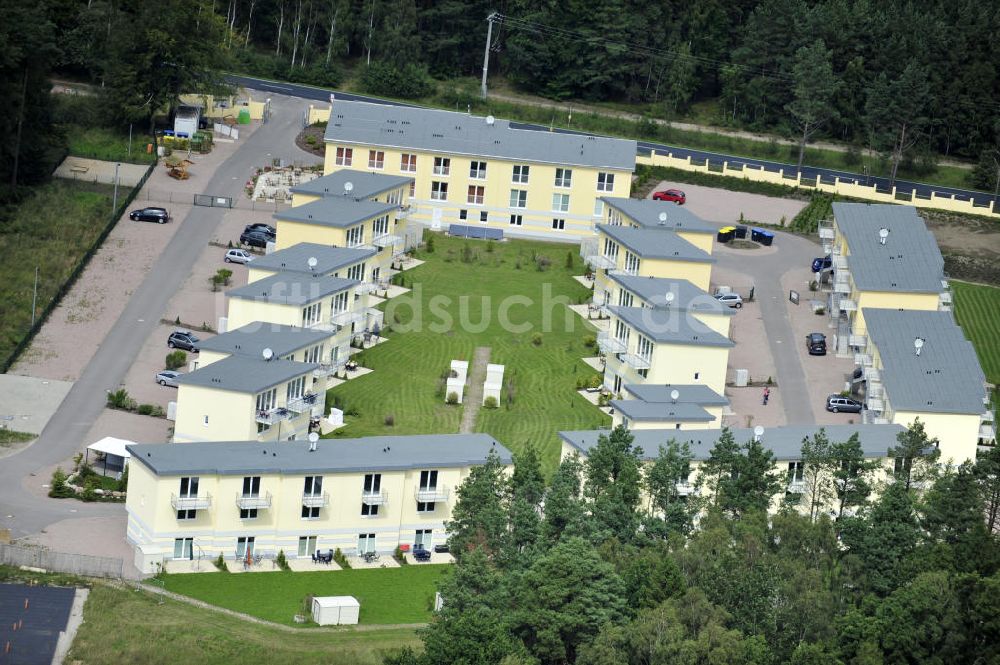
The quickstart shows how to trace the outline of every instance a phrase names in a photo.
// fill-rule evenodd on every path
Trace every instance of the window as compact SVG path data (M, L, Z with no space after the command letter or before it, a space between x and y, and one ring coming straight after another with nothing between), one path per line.
M401 188L396 190L394 190L387 195L387 202L391 204L401 204L403 196Z
M481 211L480 214L480 222L485 223L489 222L488 221L488 212L486 211Z
M641 262L637 256L630 252L626 252L624 267L624 271L634 274L638 274Z
M552 201L552 210L558 212L567 212L569 209L569 194L560 194L553 194Z
M409 198L412 198L411 199L415 197L415 180L414 180L410 182L409 187Z
M387 214L374 220L373 223L373 237L377 238L381 236L389 234L389 218Z
M259 413L265 413L270 411L275 406L276 400L276 389L272 388L272 389L259 393L256 397L256 411Z
M414 545L414 549L421 549L430 550L432 547L432 530L428 529L420 529L415 530Z
M418 492L434 492L437 488L438 470L426 470L420 472L419 488ZM417 512L433 512L435 509L435 501L417 501Z
M305 476L304 481L303 497L322 498L322 486L323 476ZM315 519L319 517L321 507L319 505L311 506L303 505L301 511L301 517L305 519Z
M511 208L525 208L526 206L527 190L522 190L512 189L510 192L510 199L509 204Z
M347 230L346 237L346 243L347 247L356 247L362 245L364 240L364 229L363 225L357 225Z
M604 247L604 256L612 259L616 259L618 255L619 247L617 243L606 237Z
M522 226L523 220L522 215L511 214L509 224L516 226Z
M618 305L622 307L633 307L633 295L625 290L619 290L619 300Z
M529 180L529 165L513 165L512 183L527 184Z
M803 482L804 478L804 464L802 461L788 462L787 479L789 483Z
M485 186L480 186L470 185L468 188L468 196L467 201L469 204L482 205L484 200Z
M461 209L459 212L459 216L460 220L467 220L468 215L468 211L465 209Z
M307 327L314 324L319 321L321 306L320 302L307 306L302 309L302 326Z
M380 170L384 168L384 151L370 150L369 152L368 167L372 169L376 169Z
M433 174L435 175L448 176L450 172L450 158L435 157L434 160Z
M608 222L611 225L619 226L622 225L622 216L620 212L614 209L609 207Z
M364 281L364 277L366 264L364 263L360 263L349 268L347 272L347 278L350 279L360 281Z
M378 515L379 507L379 501L381 501L381 492L380 488L381 478L381 474L365 474L363 484L362 505L361 516L369 516L373 517Z
M178 497L182 499L189 498L196 498L198 494L199 477L181 477L180 482ZM195 520L197 511L192 509L178 509L177 514L177 520Z
M359 555L369 552L376 552L376 535L373 533L363 533L358 535L358 543L357 550Z
M472 161L470 164L470 170L469 177L472 179L486 179L486 171L487 163L484 161Z
M253 557L255 537L251 536L249 537L238 537L237 543L236 554L237 558L242 559L248 556Z
M331 300L331 314L338 314L347 311L348 305L348 295L347 291L336 294ZM318 360L306 360L306 362L318 362Z
M401 155L401 165L400 170L403 172L416 172L417 169L416 164L417 156L414 154L407 154L405 153Z
M243 477L242 491L241 498L255 498L259 497L260 481L260 476ZM258 509L254 508L247 509L240 509L240 519L255 519L258 515Z
M557 218L552 219L552 228L555 230L564 230L565 226L565 219Z
M287 383L286 392L286 401L290 401L301 397L304 391L305 378L304 376L293 379Z
M614 174L610 173L598 173L597 191L602 192L611 192L614 188Z
M619 320L616 323L615 338L622 343L627 347L627 343L629 338L630 331L626 324Z
M565 188L571 187L572 171L571 169L556 168L555 177L555 186Z
M193 538L176 538L175 540L173 558L176 559L187 559L189 560L193 558Z
M317 536L299 536L298 551L298 556L303 557L310 556L317 551Z
M352 166L353 150L352 148L338 147L336 150L336 165L348 167Z
M322 355L322 345L316 345L306 350L303 355L303 361L309 363L319 363ZM333 305L333 302L331 302L331 309Z
M695 372L694 375L694 380L698 380L700 375L700 373L699 372Z
M604 202L599 199L595 199L595 203L593 215L595 217L602 217L604 208Z
M431 184L431 199L436 200L443 201L447 200L448 188L448 183L433 181Z
M648 361L651 360L653 351L653 343L647 338L640 335L637 342L637 355L642 358Z

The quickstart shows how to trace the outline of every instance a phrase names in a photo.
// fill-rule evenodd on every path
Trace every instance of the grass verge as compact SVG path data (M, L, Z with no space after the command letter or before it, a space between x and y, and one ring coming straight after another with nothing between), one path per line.
M954 299L954 309L956 318L975 348L988 381L995 384L1000 383L1000 338L997 333L1000 329L1000 288L951 280L950 284Z
M12 444L26 442L35 439L39 435L12 430L4 428L0 428L0 446L8 446Z
M138 133L132 136L131 152L129 149L129 136L115 130L99 127L84 127L77 125L67 125L62 127L66 135L69 154L73 156L108 161L141 164L151 164L155 158L154 153L147 153L147 144L152 143L149 138Z
M421 623L430 621L436 582L449 566L421 564L395 568L353 569L329 572L277 572L236 574L212 573L169 575L163 576L165 589L216 605L278 623L294 625L293 616L301 612L306 595L320 596L351 595L361 603L360 624L398 624Z
M434 252L421 251L419 257L427 263L402 274L406 286L414 290L386 304L386 323L397 330L388 334L391 340L361 353L358 362L375 371L331 389L327 404L340 404L351 415L336 436L358 436L458 432L464 407L446 405L442 376L453 359L471 361L475 347L491 347L490 362L505 365L505 388L498 409L480 409L474 431L488 432L516 452L532 441L539 450L546 469L553 470L558 458L557 430L594 428L606 423L606 417L576 393L576 379L595 373L579 359L597 353L585 347L583 338L597 334L565 305L588 301L591 293L571 277L584 271L577 246L519 240L491 244L433 234ZM500 319L504 313L510 325L504 325Z

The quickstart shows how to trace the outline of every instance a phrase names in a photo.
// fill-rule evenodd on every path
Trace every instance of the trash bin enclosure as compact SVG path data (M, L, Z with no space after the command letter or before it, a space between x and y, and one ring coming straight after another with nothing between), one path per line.
M312 607L313 620L320 625L356 625L359 619L360 605L357 599L351 596L333 596L331 597L314 597Z

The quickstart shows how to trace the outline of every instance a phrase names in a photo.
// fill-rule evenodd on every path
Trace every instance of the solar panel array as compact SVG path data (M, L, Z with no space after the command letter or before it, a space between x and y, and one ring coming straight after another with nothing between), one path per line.
M499 240L503 240L503 230L467 225L449 224L448 234L452 236L476 239Z

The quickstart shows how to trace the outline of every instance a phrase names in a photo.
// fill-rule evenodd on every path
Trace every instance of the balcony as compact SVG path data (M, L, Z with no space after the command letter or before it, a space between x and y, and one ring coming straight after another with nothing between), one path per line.
M174 510L205 510L211 508L211 495L207 494L202 496L179 496L173 493L171 496L171 505Z
M877 413L871 410L864 410L862 413L863 424L888 424L890 421L886 418L882 417L880 413Z
M324 492L325 493L303 493L302 498L302 505L308 508L325 508L329 502L329 494Z
M979 438L988 441L995 441L996 437L996 433L995 426L991 423L981 423L979 430Z
M361 282L358 286L356 291L360 294L368 294L373 293L383 287L379 284L375 282L365 281L367 282Z
M676 489L679 495L684 496L689 496L695 493L695 488L694 484L687 480L686 480L676 482Z
M585 260L593 269L600 269L611 270L615 268L616 264L613 258L602 255L588 255Z
M374 245L379 248L384 248L396 245L402 243L402 237L395 235L386 233L378 236L373 241Z
M805 481L801 479L795 480L790 480L787 485L786 492L793 494L803 494L806 489L806 485Z
M597 340L598 344L601 351L607 354L611 354L624 353L626 350L626 346L624 342L613 337L607 332L599 333Z
M255 417L255 422L266 425L273 425L283 421L292 419L294 415L288 408L282 407L278 407L268 410L257 410Z
M835 232L832 224L827 222L820 222L818 226L818 235L821 240L833 240L835 237Z
M866 393L867 397L872 398L876 398L880 399L884 397L884 390L883 385L879 382L873 382L868 385L866 389Z
M851 285L847 275L842 275L839 271L835 275L835 279L833 285L833 291L840 294L849 295L851 292Z
M863 375L866 381L870 384L878 382L881 382L881 377L880 370L871 366L865 366L863 370Z
M842 273L846 275L848 272L848 264L847 257L841 254L837 253L831 255L832 265L838 275Z
M346 327L358 322L364 321L365 317L363 312L349 310L335 313L330 318L330 323L334 326L341 328Z
M626 267L621 269L613 271L615 274L625 276L638 276L639 272L637 267L630 268Z
M270 492L267 492L262 495L256 494L245 495L241 493L237 493L236 500L236 505L240 510L259 509L269 509L271 506L272 496Z
M650 369L650 359L635 354L625 353L620 356L620 359L627 365L633 369L637 370Z
M362 503L369 505L384 505L388 503L388 494L386 491L372 492L368 492L362 491Z
M324 378L335 375L335 374L343 369L346 363L346 358L340 359L333 363L321 363L320 366L313 370L313 376L317 378Z
M838 301L838 307L841 309L839 310L848 312L857 311L858 307L856 302L849 298L841 297Z
M316 393L312 393L288 400L287 409L297 414L308 412L318 403L320 395Z
M866 335L857 335L851 334L848 339L849 341L849 346L860 349L865 349L868 343L868 339Z
M401 206L397 212L396 217L399 220L404 220L408 218L412 212L412 208L410 204L406 204Z
M449 489L445 486L439 487L419 487L415 489L415 498L417 502L425 503L446 502L450 494Z
M869 396L866 400L868 409L879 414L881 414L884 410L884 404L882 399L880 398Z
M871 367L873 363L872 355L865 353L856 353L854 360L856 365L867 367Z

